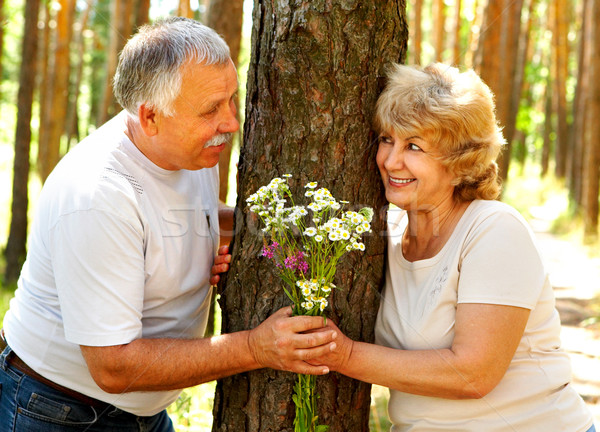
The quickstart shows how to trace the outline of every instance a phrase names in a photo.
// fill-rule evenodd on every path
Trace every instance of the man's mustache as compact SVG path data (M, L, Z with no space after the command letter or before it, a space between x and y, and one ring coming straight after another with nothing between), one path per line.
M222 144L231 142L232 137L232 133L223 133L215 136L205 143L204 148L212 147L214 146L218 146Z

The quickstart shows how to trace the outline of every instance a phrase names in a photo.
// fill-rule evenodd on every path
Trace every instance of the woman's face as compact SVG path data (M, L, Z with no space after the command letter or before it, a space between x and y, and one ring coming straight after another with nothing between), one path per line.
M454 187L451 183L454 177L449 171L436 157L438 155L435 145L424 136L399 136L392 132L379 134L379 145L376 159L385 188L387 201L405 210L420 211L429 211L453 199Z

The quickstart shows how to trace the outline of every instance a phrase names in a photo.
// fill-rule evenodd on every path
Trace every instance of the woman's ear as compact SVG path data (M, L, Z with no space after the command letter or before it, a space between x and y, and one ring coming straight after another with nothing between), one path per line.
M147 136L155 136L158 132L158 118L159 116L155 109L147 106L146 104L141 104L138 109L138 117L140 125L142 129Z

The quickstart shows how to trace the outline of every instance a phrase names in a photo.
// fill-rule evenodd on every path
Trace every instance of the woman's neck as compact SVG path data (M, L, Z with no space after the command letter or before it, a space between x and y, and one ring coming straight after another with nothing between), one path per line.
M444 204L427 208L423 206L415 210L408 210L408 225L403 237L402 244L402 249L404 257L409 261L415 261L430 258L436 255L445 245L468 206L470 202L457 201L452 198Z

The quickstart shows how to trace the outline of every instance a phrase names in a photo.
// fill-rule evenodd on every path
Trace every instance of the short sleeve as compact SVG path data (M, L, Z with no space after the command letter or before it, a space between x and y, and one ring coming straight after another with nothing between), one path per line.
M525 221L517 214L502 210L481 218L473 227L467 237L460 261L460 272L458 288L458 303L479 303L509 305L530 309L534 308L541 293L546 276L544 266L530 230Z
M77 211L61 216L49 236L55 278L64 325L66 340L81 345L99 346L116 345L127 343L141 335L142 327L141 319L143 306L145 273L144 268L143 230L141 225L105 210L90 209Z

